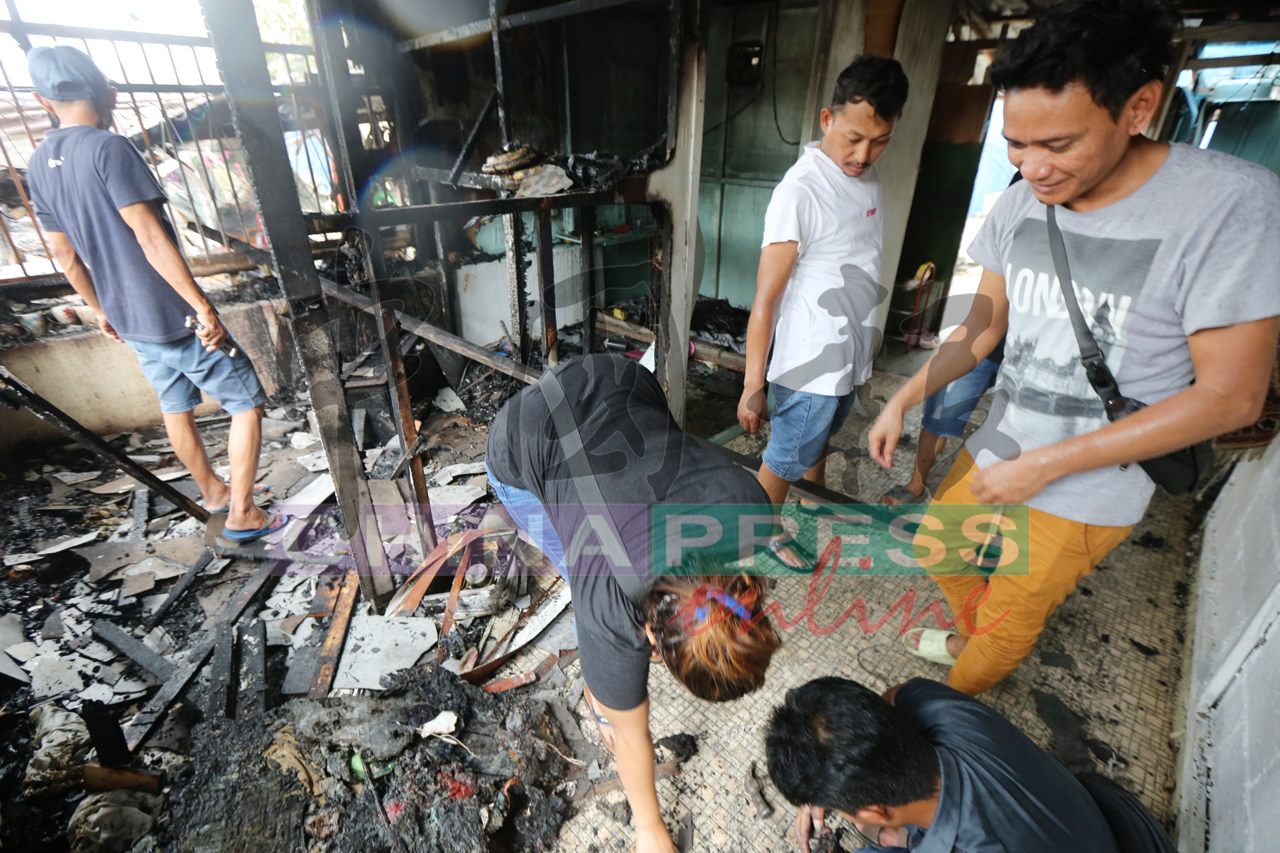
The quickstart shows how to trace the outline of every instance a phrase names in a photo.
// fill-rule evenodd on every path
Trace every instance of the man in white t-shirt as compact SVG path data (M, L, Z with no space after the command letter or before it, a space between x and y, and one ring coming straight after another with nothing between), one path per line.
M782 504L790 483L801 479L823 484L828 440L841 426L854 402L856 389L868 379L881 339L876 308L889 292L881 285L882 213L878 175L873 164L885 149L908 94L908 79L897 60L864 54L839 74L831 107L821 110L822 139L808 145L774 190L766 215L756 294L748 327L744 389L737 411L743 429L756 434L766 416L765 379L773 388L775 409L759 479L775 505ZM788 564L799 565L798 557L775 541L774 551Z

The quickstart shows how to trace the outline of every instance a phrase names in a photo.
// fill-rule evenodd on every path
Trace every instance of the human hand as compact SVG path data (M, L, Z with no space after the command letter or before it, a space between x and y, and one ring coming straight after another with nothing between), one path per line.
M810 841L821 836L825 830L825 810L816 806L802 805L798 811L795 827L797 840L802 853L810 853Z
M226 340L227 332L216 313L211 308L197 313L197 320L201 327L195 332L207 352L215 352L222 344Z
M891 398L885 405L869 431L868 438L869 445L868 450L871 459L887 469L892 467L895 450L903 429L903 412Z
M971 492L978 501L985 504L1000 505L1022 504L1041 492L1052 479L1041 455L1035 452L1028 452L1013 460L999 462L985 469L978 471L970 488Z
M767 401L763 386L755 385L746 385L738 405L737 414L739 423L747 433L755 434L759 431L767 413Z
M97 318L98 326L102 334L111 339L117 342L124 343L124 341L119 335L107 319L102 313L98 313Z
M636 836L636 853L676 853L675 845L665 825L660 822L651 827L637 827Z

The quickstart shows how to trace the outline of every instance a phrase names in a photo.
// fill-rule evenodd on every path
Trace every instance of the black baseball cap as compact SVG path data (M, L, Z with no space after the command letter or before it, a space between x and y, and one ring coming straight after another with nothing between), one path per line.
M99 101L111 87L106 78L87 54L73 47L65 45L35 47L27 53L27 63L34 87L39 94L51 100L64 102L82 100Z

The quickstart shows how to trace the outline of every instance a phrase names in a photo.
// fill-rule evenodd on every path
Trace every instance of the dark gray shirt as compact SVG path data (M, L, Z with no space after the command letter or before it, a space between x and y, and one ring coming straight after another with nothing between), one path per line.
M897 692L894 702L916 725L937 750L942 784L937 811L929 830L910 827L912 853L1118 853L1114 837L1104 817L1088 792L1063 765L1047 753L996 711L940 683L914 678Z
M36 214L45 230L63 232L92 275L97 296L108 321L123 339L141 342L164 343L185 339L193 333L184 326L185 316L193 312L188 305L152 266L133 232L118 210L139 202L163 201L166 197L157 180L126 137L88 126L72 126L50 130L31 157L28 176ZM177 240L170 223L161 211L160 217L171 239Z
M768 507L768 497L753 475L695 442L675 424L656 378L629 357L597 354L573 358L555 369L578 425L593 471L629 561L638 574L652 581L651 508L655 505L747 504ZM584 679L600 702L611 709L628 710L639 706L646 697L650 648L643 630L645 615L623 595L604 554L581 554L569 571ZM493 475L504 484L529 491L541 501L564 548L569 551L584 514L542 392L533 385L513 397L497 415L490 429L486 460ZM735 543L725 559L738 560Z

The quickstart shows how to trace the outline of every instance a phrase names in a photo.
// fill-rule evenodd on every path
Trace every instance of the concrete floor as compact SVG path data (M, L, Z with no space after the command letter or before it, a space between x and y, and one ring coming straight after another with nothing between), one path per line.
M1185 622L1186 582L1195 544L1189 541L1191 500L1158 495L1141 524L1066 601L1049 622L1034 651L1017 672L981 699L1006 715L1038 743L1061 757L1083 758L1130 787L1159 819L1168 823L1175 812L1173 801L1175 751L1169 742L1174 723ZM864 636L854 619L826 637L813 636L802 624L786 634L763 689L737 702L717 706L694 699L660 666L654 666L650 680L653 737L685 732L698 736L701 749L674 778L658 782L659 799L671 826L687 811L692 812L696 850L791 850L794 812L769 784L765 795L776 806L773 819L758 821L744 793L743 777L751 761L764 768L763 730L770 712L787 689L820 675L842 675L881 690L915 676L942 679L946 669L909 656L899 644L896 617L875 635ZM869 421L852 416L833 443L837 452L829 463L827 486L866 501L876 500L892 483L907 481L913 453L900 453L892 472L844 454L864 444ZM837 578L816 613L819 623L828 623L860 595L873 621L913 586L920 592L916 610L941 597L928 578L898 577ZM564 826L556 850L589 853L633 849L633 829L599 804L587 804ZM774 592L787 614L804 607L808 577L781 577ZM879 369L871 382L873 396L885 398L905 379L901 373ZM742 453L763 448L762 438L743 436L729 446ZM914 369L917 358L895 359L891 367ZM512 674L529 669L529 660L517 660L507 667ZM920 429L918 409L906 428L914 438ZM945 475L949 459L935 467L933 486ZM595 725L584 722L583 730L598 743ZM576 709L582 721L590 720L584 700ZM576 662L565 673L574 679L579 674ZM612 803L623 800L621 792L606 795ZM949 455L960 445L957 439L946 448Z

